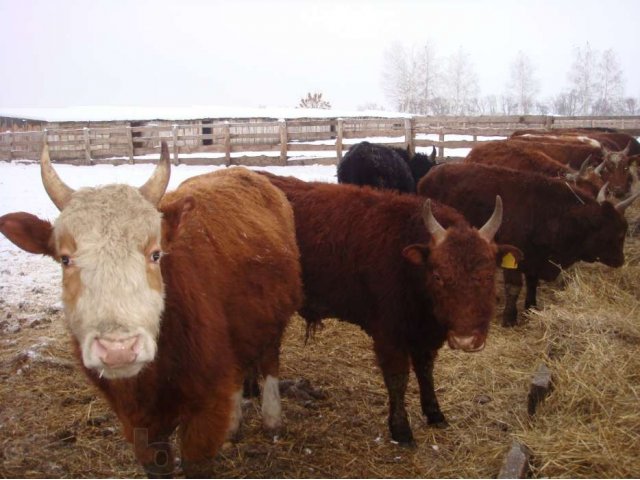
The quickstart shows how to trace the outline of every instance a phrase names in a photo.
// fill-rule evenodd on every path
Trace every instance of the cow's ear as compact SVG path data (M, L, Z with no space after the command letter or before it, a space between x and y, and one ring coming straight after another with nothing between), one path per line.
M53 225L48 221L42 220L34 215L24 212L16 212L3 215L0 219L0 232L6 236L10 241L22 249L30 253L49 255L54 258L55 252L52 241Z
M418 244L414 244L408 246L403 249L402 253L403 257L411 263L415 265L422 266L426 264L430 249L427 245Z
M496 260L497 266L507 269L517 269L520 262L524 259L524 255L522 251L516 247L511 245L505 244L497 244L498 250Z
M184 223L186 216L194 209L196 201L192 196L186 196L167 205L162 206L161 210L163 214L163 236L164 240L169 241L176 237Z

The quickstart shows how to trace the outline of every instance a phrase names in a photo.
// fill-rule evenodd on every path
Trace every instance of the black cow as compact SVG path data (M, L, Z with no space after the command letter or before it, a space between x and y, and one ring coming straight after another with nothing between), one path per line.
M366 185L378 188L394 190L407 193L415 193L417 183L435 163L435 148L430 156L418 153L411 158L407 150L400 148L395 148L374 144L364 141L352 146L340 162L338 166L338 182L363 186Z

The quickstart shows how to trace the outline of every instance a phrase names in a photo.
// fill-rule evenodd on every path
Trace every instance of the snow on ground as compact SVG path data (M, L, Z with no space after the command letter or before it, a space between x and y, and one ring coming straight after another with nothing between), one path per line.
M0 235L0 303L16 307L27 302L31 308L46 310L50 307L60 308L61 276L60 266L50 258L27 253L12 244L4 235ZM58 216L58 211L45 192L41 181L39 164L32 162L26 163L15 162L0 162L0 216L10 212L24 211L52 221ZM136 186L142 185L152 173L154 165L150 164L77 166L61 164L55 166L56 170L64 181L74 189L82 187L113 183L124 183ZM265 170L279 175L294 176L306 181L317 181L336 182L336 166L313 165L308 166L274 167L251 167L256 170ZM183 181L192 176L224 168L224 166L195 166L180 165L172 167L169 189L174 189Z

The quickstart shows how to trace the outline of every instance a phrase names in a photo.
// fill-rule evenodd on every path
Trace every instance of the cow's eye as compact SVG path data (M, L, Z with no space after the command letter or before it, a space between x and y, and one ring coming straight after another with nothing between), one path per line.
M67 267L71 265L71 260L70 256L66 255L62 255L60 258L60 261L63 266Z
M159 262L160 258L161 258L162 254L160 250L156 250L152 252L151 257L152 262L156 263Z

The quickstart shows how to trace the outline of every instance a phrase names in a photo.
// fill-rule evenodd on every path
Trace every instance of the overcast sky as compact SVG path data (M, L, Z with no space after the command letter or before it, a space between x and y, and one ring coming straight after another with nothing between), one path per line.
M440 55L447 56L461 47L471 58L480 83L481 96L502 93L509 78L509 66L520 49L533 61L540 82L541 96L559 93L568 85L567 74L575 47L589 43L594 50L613 49L623 70L626 95L640 98L640 0L559 0L551 1L449 0L340 0L336 1L284 0L167 1L81 0L0 0L0 107L50 107L92 105L178 106L201 105L294 107L308 91L321 91L334 108L351 109L371 102L390 107L382 87L383 54L395 40L414 47L432 41Z

